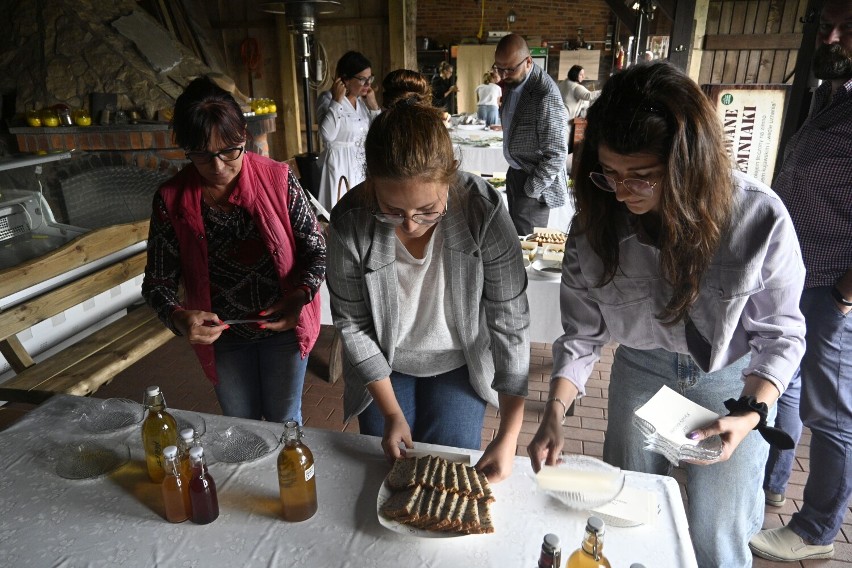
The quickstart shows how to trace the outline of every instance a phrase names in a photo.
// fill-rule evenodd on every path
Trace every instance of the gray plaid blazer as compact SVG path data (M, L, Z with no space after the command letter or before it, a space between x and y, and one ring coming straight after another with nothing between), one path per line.
M460 171L459 181L450 193L447 213L436 229L443 231L443 259L453 313L474 389L487 402L498 406L497 392L526 397L530 354L529 335L529 310L526 294L527 279L516 233L507 211L496 191L479 177ZM361 412L372 400L364 385L391 375L399 318L395 264L395 229L377 222L371 213L373 206L365 194L365 184L360 184L345 195L332 211L327 241L327 281L334 324L341 336L343 348L344 404L345 421Z
M566 165L568 149L568 119L567 112L558 88L554 80L537 65L533 64L529 77L523 87L510 124L506 124L502 113L506 105L501 106L501 120L508 131L504 140L504 144L513 160L517 162L528 176L524 190L529 197L543 200L552 209L566 204L567 194L567 178Z

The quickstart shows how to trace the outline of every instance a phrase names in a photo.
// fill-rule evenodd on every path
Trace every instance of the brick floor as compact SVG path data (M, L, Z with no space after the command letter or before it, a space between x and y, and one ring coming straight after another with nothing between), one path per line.
M141 400L144 387L150 384L159 384L164 390L168 404L173 407L210 413L221 413L211 385L203 376L190 348L183 340L176 338L120 374L108 385L101 388L96 395L101 398L122 397ZM566 420L564 431L566 438L564 451L601 458L607 417L607 402L610 366L613 360L613 348L605 348L601 361L596 365L588 386L588 395L578 402L574 416ZM330 327L324 326L309 363L303 398L303 415L305 424L310 427L357 432L356 420L344 427L342 412L342 381L331 385L322 378L327 377L332 331ZM517 454L526 456L526 447L537 429L546 398L552 360L550 344L534 343L531 347L530 386ZM810 435L806 430L797 450L797 460L787 494L787 502L783 508L766 507L764 527L777 527L787 522L792 514L799 509L809 466ZM800 563L775 563L756 558L754 564L756 568L780 566L833 567L852 567L852 514L848 510L843 529L835 541L835 559ZM27 405L11 404L0 408L0 430L33 408ZM488 408L483 431L483 448L493 437L499 422L496 409ZM674 476L680 483L683 494L684 471L676 469Z

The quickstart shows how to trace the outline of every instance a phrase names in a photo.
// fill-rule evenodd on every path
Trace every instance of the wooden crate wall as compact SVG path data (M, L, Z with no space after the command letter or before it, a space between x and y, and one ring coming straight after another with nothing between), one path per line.
M808 0L714 0L709 3L706 33L699 77L699 84L756 84L791 83L799 47L801 46L803 25L800 20L805 14Z

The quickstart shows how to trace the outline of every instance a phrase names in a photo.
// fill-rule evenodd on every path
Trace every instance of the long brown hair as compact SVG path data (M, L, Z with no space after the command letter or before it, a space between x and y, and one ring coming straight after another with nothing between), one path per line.
M669 325L681 321L698 296L701 279L712 259L729 222L733 206L733 186L730 161L725 151L721 126L710 101L693 81L675 67L665 62L636 65L611 77L586 115L588 121L575 184L577 215L571 232L585 235L592 248L602 261L604 270L598 287L611 281L619 269L619 235L623 235L628 209L611 194L598 189L588 177L591 172L601 171L598 154L599 146L604 145L617 154L629 155L643 153L658 156L665 167L665 175L655 190L661 192L660 209L661 226L659 242L661 270L664 277L672 286L673 292L665 309L658 317Z

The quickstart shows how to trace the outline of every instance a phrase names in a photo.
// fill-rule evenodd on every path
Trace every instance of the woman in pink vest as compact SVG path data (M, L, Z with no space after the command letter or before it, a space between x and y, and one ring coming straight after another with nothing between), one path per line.
M154 198L148 244L148 259L142 291L147 302L174 333L186 337L195 350L206 375L213 384L224 415L281 422L292 418L301 423L301 396L308 355L318 335L320 318L318 290L325 276L326 248L322 232L297 180L286 165L245 151L246 123L242 111L231 95L205 78L193 80L176 102L172 124L176 142L185 149L189 164L159 189Z

